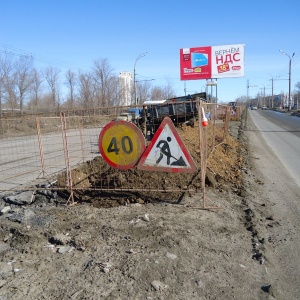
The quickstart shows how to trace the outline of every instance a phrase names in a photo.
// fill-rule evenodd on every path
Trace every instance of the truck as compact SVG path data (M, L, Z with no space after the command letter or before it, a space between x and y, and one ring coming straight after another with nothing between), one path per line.
M129 112L132 116L132 118L133 120L138 119L141 117L141 113L142 109L140 108L129 108L128 110L128 114Z
M139 120L139 125L146 124L143 128L147 135L147 139L150 140L158 128L165 117L167 116L171 118L175 126L185 123L187 123L193 126L194 121L198 119L198 108L197 104L199 100L207 102L206 92L199 93L185 96L178 97L174 97L170 99L162 100L147 101L143 103L144 114L142 111L141 113L141 117Z

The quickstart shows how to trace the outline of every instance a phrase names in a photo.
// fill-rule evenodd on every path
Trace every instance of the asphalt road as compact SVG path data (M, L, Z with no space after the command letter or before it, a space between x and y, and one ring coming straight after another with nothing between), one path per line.
M257 128L273 152L276 154L277 158L289 172L294 182L300 187L300 117L292 116L288 113L282 113L269 110L257 110L255 111L249 111L254 122Z
M268 284L271 284L281 295L285 295L284 299L300 299L300 237L299 233L300 223L300 161L299 157L300 143L300 118L281 113L265 110L259 110L255 111L249 111L245 133L248 139L253 164L256 176L262 184L257 184L255 198L251 200L263 207L264 203L269 203L268 209L265 213L272 222L271 226L261 226L262 235L266 238L266 257L268 261L265 272L266 276L269 280Z
M82 129L82 140L78 130L70 130L67 132L68 154L66 154L61 133L57 133L45 134L41 136L42 149L40 149L38 139L36 135L13 138L5 139L1 140L0 145L0 191L16 190L26 186L34 185L40 182L45 182L55 174L64 171L66 167L66 162L65 157L68 156L69 164L73 166L94 158L99 155L98 142L98 137L102 128Z

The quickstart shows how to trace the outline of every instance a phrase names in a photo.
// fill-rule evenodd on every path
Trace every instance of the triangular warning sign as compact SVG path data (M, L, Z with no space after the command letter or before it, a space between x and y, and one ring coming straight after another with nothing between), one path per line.
M197 171L197 167L194 162L191 156L177 132L175 127L172 121L169 117L165 117L142 156L137 166L138 169L149 170L153 170L165 172L173 172L192 173Z

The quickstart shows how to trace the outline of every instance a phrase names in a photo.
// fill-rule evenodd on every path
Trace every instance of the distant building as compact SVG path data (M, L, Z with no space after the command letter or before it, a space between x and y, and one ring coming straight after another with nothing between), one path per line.
M125 72L120 72L119 76L119 80L120 98L119 105L122 106L128 106L132 104L132 74L133 73L124 71Z

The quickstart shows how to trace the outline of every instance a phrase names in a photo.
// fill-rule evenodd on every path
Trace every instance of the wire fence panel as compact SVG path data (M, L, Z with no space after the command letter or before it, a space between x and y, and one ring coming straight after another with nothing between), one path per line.
M2 124L2 137L0 147L0 190L3 191L13 189L23 188L23 185L34 185L47 179L53 178L55 174L65 171L67 165L73 167L87 160L93 159L99 153L98 148L98 137L102 127L100 123L84 128L83 123L83 116L79 117L69 117L68 128L63 129L61 117L42 117L7 119ZM70 153L67 159L65 149ZM85 117L88 123L91 117ZM68 143L64 144L64 138Z
M1 129L3 138L1 139L0 150L0 177L1 191L23 185L39 177L42 171L40 153L38 145L38 137L34 129L35 125L35 119L18 118L20 119L6 119L5 123L2 119Z
M152 172L140 170L135 168L127 170L117 170L109 166L100 155L98 141L100 132L110 121L115 120L118 115L133 107L106 107L92 110L78 110L62 112L58 115L48 116L23 116L15 118L0 118L0 191L18 191L33 188L48 181L55 182L55 188L75 192L77 197L83 197L88 193L95 196L104 191L132 192L147 191L152 193L153 197L157 197L157 191L166 193L191 191L201 188L199 169L197 174L170 174L166 177L164 172ZM209 104L192 101L184 105L180 103L169 103L165 106L158 109L154 106L138 107L141 111L146 108L144 118L140 116L133 120L143 133L148 144L161 123L164 117L169 115L184 143L188 148L195 163L201 167L200 147L201 143L206 145L205 154L205 159L214 148L225 140L231 118L239 118L240 110L233 115L230 107L214 104ZM202 104L209 120L209 125L204 129L201 140L198 129L201 125L197 109Z

